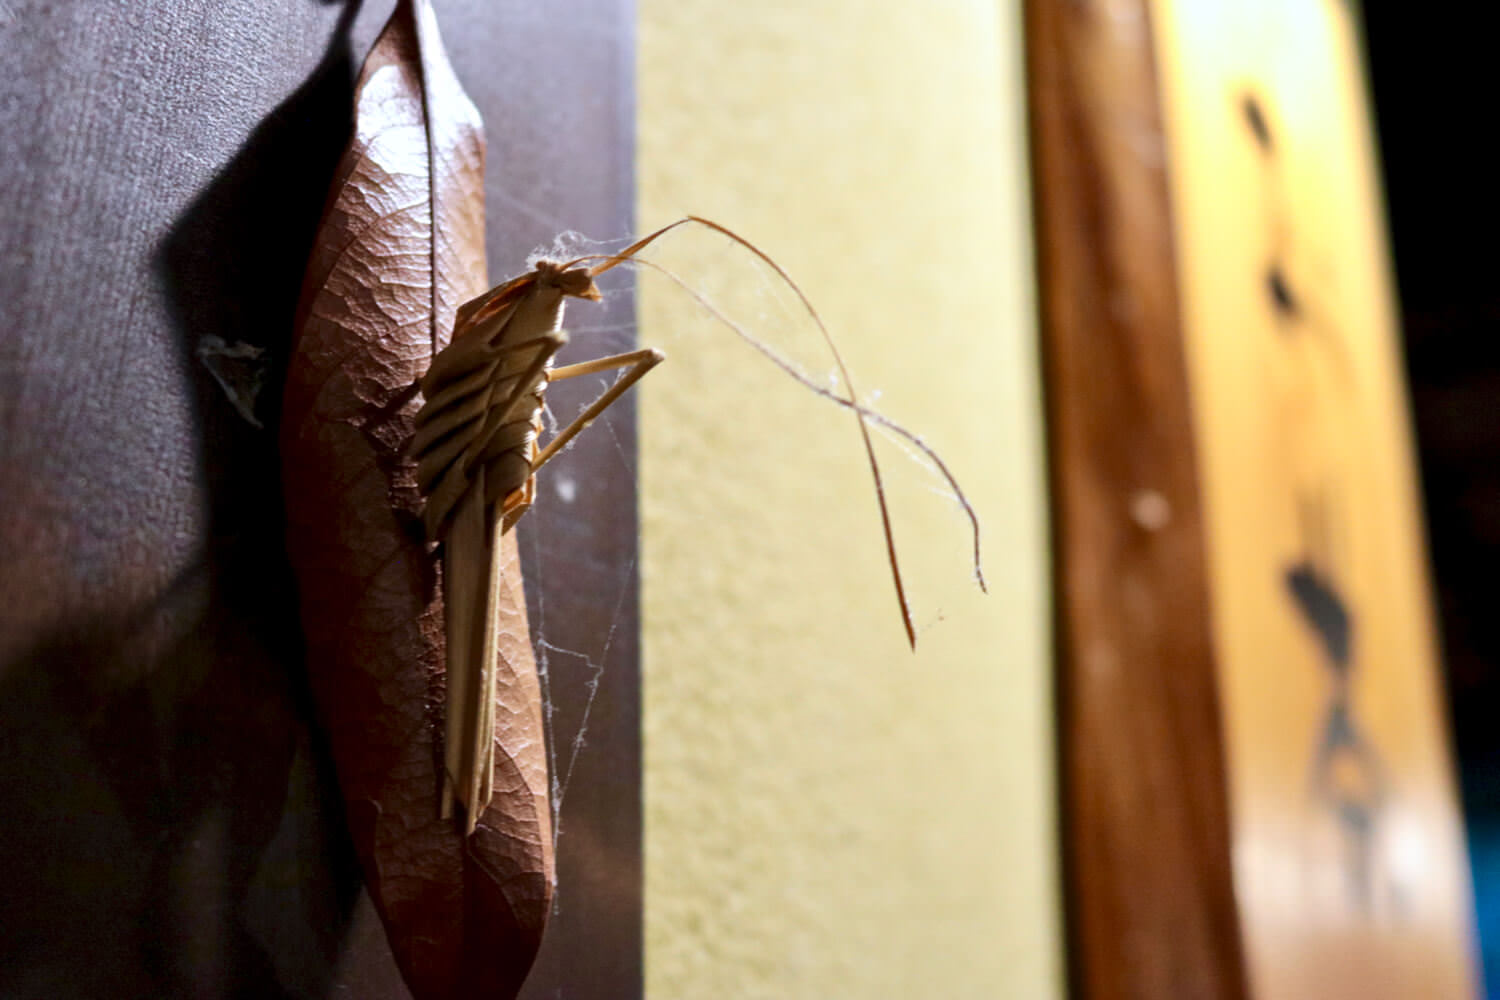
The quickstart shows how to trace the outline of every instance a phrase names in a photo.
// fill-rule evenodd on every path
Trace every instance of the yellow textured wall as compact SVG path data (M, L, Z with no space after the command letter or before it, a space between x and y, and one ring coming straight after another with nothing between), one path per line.
M800 280L842 342L864 390L881 389L879 407L941 448L984 518L991 595L971 591L957 514L946 504L902 504L897 527L924 626L918 654L904 648L854 420L779 376L725 331L704 323L682 295L643 276L642 337L671 355L641 390L645 660L647 991L652 998L1047 998L1061 995L1042 456L1025 165L1020 18L1016 3L642 0L639 5L639 220L647 228L690 211L723 221L760 243ZM762 274L734 254L673 261L692 280L764 288ZM917 477L887 450L898 491Z

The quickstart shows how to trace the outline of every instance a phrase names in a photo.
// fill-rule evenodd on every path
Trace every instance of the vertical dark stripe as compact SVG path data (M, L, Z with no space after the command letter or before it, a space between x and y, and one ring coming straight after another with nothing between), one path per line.
M1073 995L1086 1000L1177 997L1242 998L1248 991L1233 892L1224 750L1209 613L1209 584L1176 276L1159 101L1146 0L1030 0L1027 7L1028 52L1057 588L1059 720L1069 947Z

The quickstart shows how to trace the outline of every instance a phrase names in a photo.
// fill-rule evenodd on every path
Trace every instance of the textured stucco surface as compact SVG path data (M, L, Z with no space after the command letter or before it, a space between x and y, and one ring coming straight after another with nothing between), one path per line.
M1061 995L1041 437L1026 186L1019 13L1013 1L870 5L841 0L731 4L706 0L641 0L639 7L639 222L645 229L690 211L723 221L757 241L801 281L841 341L865 393L880 389L879 408L926 435L963 479L985 523L989 597L968 588L961 524L951 505L905 503L919 479L891 448L884 452L900 500L897 528L924 626L917 655L904 646L853 419L778 375L670 287L642 278L642 341L666 347L671 359L642 387L647 993L652 998L1056 997ZM695 283L765 285L746 257L687 255L672 263ZM759 332L780 338L775 320L757 319Z

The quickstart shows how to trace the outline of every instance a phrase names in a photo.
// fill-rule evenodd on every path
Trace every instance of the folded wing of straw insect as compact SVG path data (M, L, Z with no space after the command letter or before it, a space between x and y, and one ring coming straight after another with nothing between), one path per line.
M494 792L496 711L509 712L512 704L496 690L514 682L512 666L497 646L504 629L503 596L509 570L501 556L510 529L530 505L535 491L534 473L571 438L662 357L655 351L642 351L553 370L552 357L566 341L561 325L565 297L600 298L587 269L543 261L533 270L469 302L459 310L454 336L420 383L425 401L411 446L418 461L418 485L427 498L423 521L429 537L442 543L448 655L442 815L451 815L456 800L465 813L465 829L472 833ZM547 381L620 367L630 370L542 452L537 446ZM498 719L503 732L511 720Z

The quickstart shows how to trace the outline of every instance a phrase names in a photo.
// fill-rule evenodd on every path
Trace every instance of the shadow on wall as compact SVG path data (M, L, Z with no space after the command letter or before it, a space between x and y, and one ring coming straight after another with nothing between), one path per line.
M210 503L208 545L194 566L150 604L119 620L77 622L34 645L6 675L0 703L5 770L17 787L0 818L0 862L7 868L5 903L0 909L0 994L7 996L185 996L322 997L330 991L359 885L357 865L346 843L331 766L317 739L301 664L296 595L284 548L276 427L279 388L304 268L333 169L348 134L353 75L347 34L360 4L352 0L314 74L255 129L240 151L174 225L153 259L189 369L201 441L201 484Z

